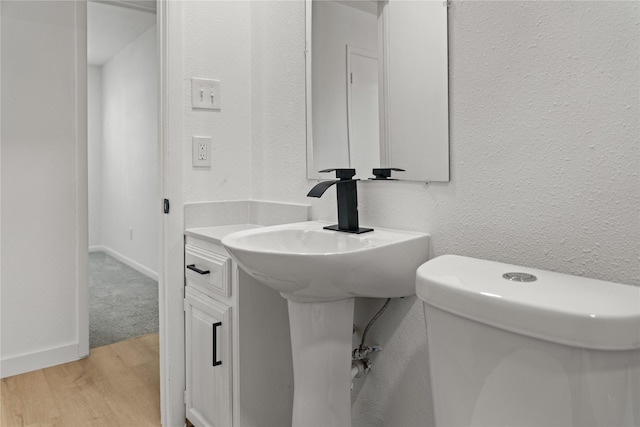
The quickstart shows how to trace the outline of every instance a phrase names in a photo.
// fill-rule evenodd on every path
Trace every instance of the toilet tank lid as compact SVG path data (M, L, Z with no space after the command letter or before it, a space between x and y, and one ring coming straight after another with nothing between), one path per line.
M417 269L416 295L427 304L463 317L513 332L545 340L576 347L605 350L627 350L640 348L640 287L627 285L490 261L453 255L444 255L426 262ZM503 274L512 272L534 275L538 280L526 282L513 281L503 278Z

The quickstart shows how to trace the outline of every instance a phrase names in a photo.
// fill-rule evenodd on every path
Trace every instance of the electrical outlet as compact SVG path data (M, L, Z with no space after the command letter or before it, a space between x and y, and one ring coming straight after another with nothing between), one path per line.
M210 153L211 141L211 137L193 136L192 145L192 163L194 167L210 167L211 165Z
M207 144L204 142L198 142L198 160L207 160Z

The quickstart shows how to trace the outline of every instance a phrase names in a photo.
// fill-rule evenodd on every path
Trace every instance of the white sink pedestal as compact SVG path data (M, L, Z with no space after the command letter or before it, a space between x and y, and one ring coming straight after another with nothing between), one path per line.
M349 298L336 301L303 303L288 300L294 376L294 394L292 427L349 427L351 423L351 359L354 298Z
M330 223L311 221L243 231L227 235L221 241L231 256L246 272L265 285L279 292L288 302L294 376L293 427L349 427L351 423L351 361L354 297L393 298L414 295L416 269L428 259L429 236L423 233L383 229L361 234L344 233L323 229Z

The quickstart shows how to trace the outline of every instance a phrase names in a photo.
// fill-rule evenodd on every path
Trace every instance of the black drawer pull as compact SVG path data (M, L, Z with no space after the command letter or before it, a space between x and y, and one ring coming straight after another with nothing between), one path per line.
M205 275L210 273L210 271L208 270L201 270L196 267L195 264L190 264L192 265L187 265L187 269L189 269L193 271L202 275Z
M212 323L213 334L212 339L213 337L213 366L217 366L222 364L222 360L216 360L217 358L217 327L222 325L222 322Z

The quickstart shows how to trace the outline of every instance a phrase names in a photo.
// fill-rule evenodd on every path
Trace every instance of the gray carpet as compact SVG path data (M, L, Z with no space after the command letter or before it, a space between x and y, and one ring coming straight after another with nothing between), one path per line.
M157 333L159 317L158 310L158 283L103 252L94 252L89 254L89 286L90 348L98 347L151 333Z

